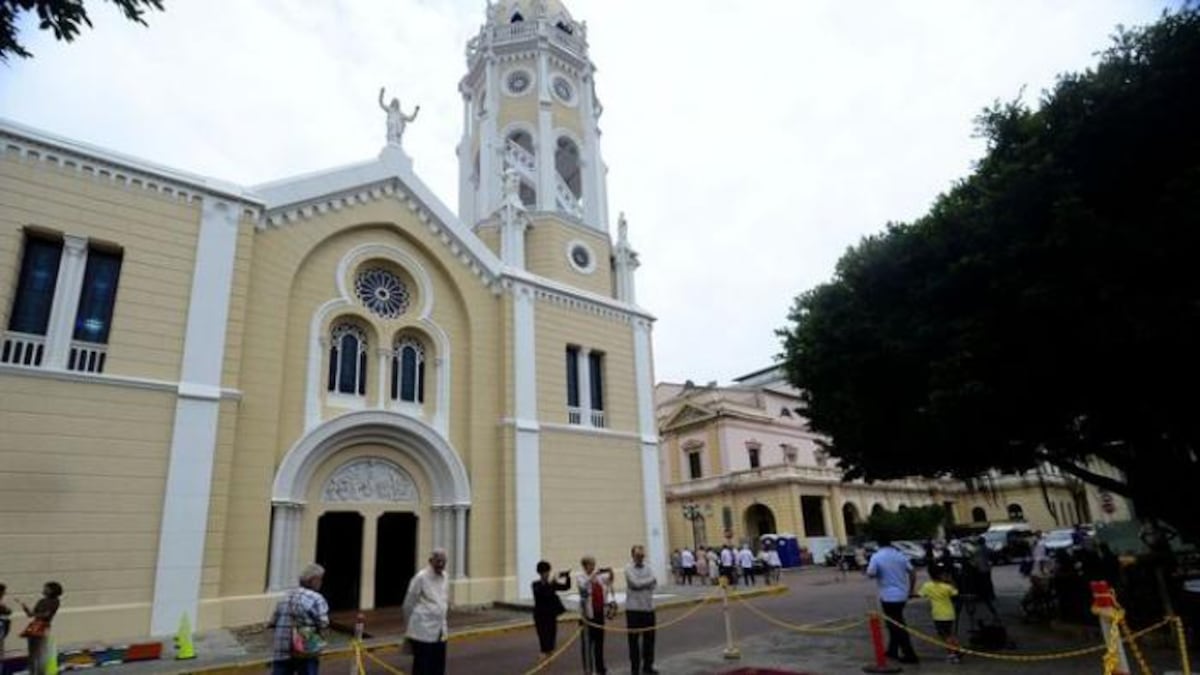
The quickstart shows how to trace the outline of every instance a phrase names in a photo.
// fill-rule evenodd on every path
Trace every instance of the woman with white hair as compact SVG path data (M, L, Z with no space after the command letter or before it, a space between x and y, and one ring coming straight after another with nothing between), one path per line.
M304 567L299 576L299 587L289 592L277 605L270 624L274 629L272 674L277 675L315 675L319 672L320 654L325 644L322 632L329 624L329 609L327 600L319 593L325 571L323 567L314 563Z

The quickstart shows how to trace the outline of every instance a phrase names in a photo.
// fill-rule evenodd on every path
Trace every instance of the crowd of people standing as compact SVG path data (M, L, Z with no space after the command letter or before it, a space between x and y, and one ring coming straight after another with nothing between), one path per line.
M671 572L675 583L681 585L704 584L717 585L723 576L727 584L753 586L760 577L768 585L778 583L782 565L778 551L773 546L765 545L756 552L746 542L739 547L727 543L719 548L703 546L693 550L688 548L676 549L670 555Z

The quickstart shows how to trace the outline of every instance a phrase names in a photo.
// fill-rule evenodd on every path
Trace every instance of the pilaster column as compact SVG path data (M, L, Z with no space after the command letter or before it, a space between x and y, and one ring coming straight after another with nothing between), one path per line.
M664 504L660 474L658 429L654 413L653 390L653 371L651 341L651 321L640 317L634 317L633 322L635 382L639 430L645 529L647 559L658 578L665 579L667 571L667 558L664 528Z
M378 400L377 407L383 409L388 407L390 400L390 388L389 388L391 373L390 374L392 350L389 348L381 346L376 350L377 358L377 382L378 380L377 392Z
M533 287L518 283L513 286L513 308L514 352L513 357L515 417L515 476L514 493L516 524L516 570L519 597L529 597L541 551L540 429L538 422L536 378L535 301Z
M458 579L466 578L466 539L468 506L464 505L455 505L453 509L454 525L454 540L453 555L454 571L453 578Z
M213 469L218 434L222 370L239 222L239 205L222 200L204 197L188 309L177 398L162 509L150 630L150 635L166 635L175 632L181 616L188 615L197 626Z
M308 355L305 412L305 432L311 431L322 422L321 395L322 390L326 385L326 379L322 377L321 368L323 357L329 351L329 340L325 335L318 332L322 327L314 321L313 327L314 337L310 342Z
M297 562L300 533L304 505L297 502L277 501L272 504L272 527L268 584L268 591L274 592L294 587L298 582L299 567Z
M82 286L87 259L87 237L65 234L64 243L46 335L46 353L43 361L44 367L52 369L62 369L66 368Z

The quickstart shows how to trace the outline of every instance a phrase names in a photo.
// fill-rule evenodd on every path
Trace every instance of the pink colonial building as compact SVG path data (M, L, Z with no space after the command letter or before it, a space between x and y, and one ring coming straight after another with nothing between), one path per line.
M1113 503L1111 498L1051 469L1039 476L988 476L986 489L973 489L959 480L912 478L868 484L860 481L843 482L835 461L820 448L818 435L808 431L799 391L787 383L780 368L770 367L735 379L730 386L659 383L654 391L661 442L660 471L664 484L669 548L693 547L754 540L767 533L790 533L821 560L824 551L861 533L862 523L873 510L938 504L947 508L952 522L984 524L1001 521L1025 521L1038 530L1065 527L1081 522L1128 517L1128 507L1117 497L1118 509L1111 513L1098 508L1099 503Z

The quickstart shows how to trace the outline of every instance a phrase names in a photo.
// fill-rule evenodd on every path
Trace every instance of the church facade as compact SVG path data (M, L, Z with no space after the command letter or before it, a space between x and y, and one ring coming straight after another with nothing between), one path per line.
M636 304L633 275L638 263L621 217L615 238L610 231L596 97L584 26L556 2L513 0L489 5L488 21L467 47L467 72L459 84L463 105L458 213L451 211L418 177L400 141L413 116L386 104L387 144L376 159L262 185L242 186L179 171L9 122L0 122L0 476L2 573L10 595L32 599L45 580L59 580L67 590L55 630L61 641L172 634L185 614L198 629L260 622L306 561L326 565L325 591L334 609L398 605L409 579L435 546L448 549L454 604L475 604L527 596L539 558L567 568L585 552L617 565L638 542L662 572L665 532L653 395L652 316Z

